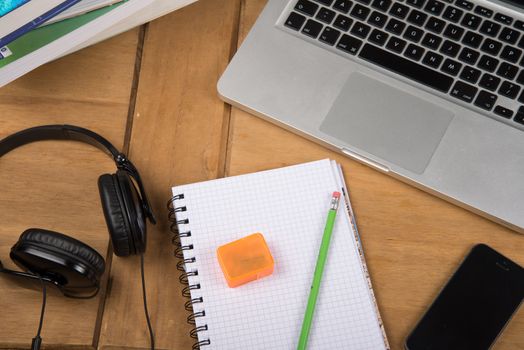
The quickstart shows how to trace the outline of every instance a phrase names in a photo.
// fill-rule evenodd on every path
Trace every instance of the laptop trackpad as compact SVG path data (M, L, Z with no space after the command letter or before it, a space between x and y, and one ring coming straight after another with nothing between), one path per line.
M454 115L451 111L359 73L352 73L320 127L321 131L361 150L416 173L423 173Z

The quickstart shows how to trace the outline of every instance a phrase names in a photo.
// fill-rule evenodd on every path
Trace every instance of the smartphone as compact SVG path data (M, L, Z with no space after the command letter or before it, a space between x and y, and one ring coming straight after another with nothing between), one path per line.
M489 349L511 317L519 307L524 297L524 269L485 244L478 244L471 251L432 304L407 339L405 345L406 350L423 350L444 349L448 350Z

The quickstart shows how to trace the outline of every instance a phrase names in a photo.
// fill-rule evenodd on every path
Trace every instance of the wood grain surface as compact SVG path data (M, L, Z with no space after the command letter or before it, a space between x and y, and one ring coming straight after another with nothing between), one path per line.
M91 128L126 150L141 172L159 223L149 227L146 260L149 306L159 349L190 349L194 341L188 334L192 327L185 322L189 313L185 309L167 219L166 203L170 197L170 186L267 169L325 158L336 159L342 164L353 202L375 291L392 349L401 349L406 336L464 256L475 243L484 242L524 265L524 237L505 228L346 158L220 101L216 91L216 83L238 45L247 34L267 0L201 0L196 3L135 30L47 65L0 89L0 138L25 127L48 123L69 123ZM0 258L5 265L14 268L8 257L9 250L23 230L29 227L41 227L67 233L91 245L103 255L108 255L108 237L99 202L96 180L102 172L114 172L114 165L100 152L87 145L59 142L44 142L21 148L0 160L1 209ZM149 344L142 304L138 258L109 258L108 288L95 299L86 301L69 300L55 293L49 299L43 334L46 349L147 349ZM0 348L27 348L36 331L41 300L39 291L24 289L0 276ZM524 311L520 310L497 342L495 349L524 349Z
M171 197L171 186L205 180L223 176L229 115L229 108L216 97L216 82L227 65L231 52L231 42L236 41L240 3L236 0L200 1L150 24L146 33L136 107L134 113L129 155L147 180L147 184L159 222L154 228L150 226L148 250L146 256L151 316L157 335L157 349L190 349L194 341L189 336L190 326L185 322L189 313L184 308L185 299L181 294L182 286L178 279L180 273L176 268L177 259L172 256L174 250L168 225L166 204ZM100 345L104 348L129 346L147 349L149 342L143 314L138 259L113 259L112 282L104 316ZM114 327L127 322L127 327Z
M510 230L378 172L233 107L231 122L227 171L228 176L263 170L326 158L336 159L342 165L356 215L370 273L378 303L392 349L402 349L405 338L455 269L474 244L484 242L523 265L524 261L524 237ZM521 308L497 342L494 349L524 349L524 310ZM267 0L251 0L246 2L242 12L239 41L245 37Z
M0 258L6 267L16 269L9 257L9 251L24 230L33 227L57 231L81 240L106 257L108 249L108 235L101 209L96 179L102 174L115 171L114 163L102 152L91 146L78 143L58 141L47 141L24 146L0 158L0 185L2 192L0 199ZM123 146L138 37L136 29L100 44L51 63L0 89L0 139L23 128L46 124L73 124L89 128L104 135L119 148ZM78 300L66 298L53 291L49 296L42 334L46 348L93 348L97 343L104 292L93 300ZM0 348L28 348L37 330L41 304L41 291L22 288L14 282L0 275ZM107 60L107 52L118 52L111 60Z

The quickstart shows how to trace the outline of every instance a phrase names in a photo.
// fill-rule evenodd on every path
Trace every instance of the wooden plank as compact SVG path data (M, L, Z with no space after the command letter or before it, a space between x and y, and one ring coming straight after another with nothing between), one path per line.
M464 256L475 243L485 242L522 265L524 261L524 241L521 235L401 182L348 159L233 107L227 170L226 175L235 175L326 158L336 159L342 164L351 195L375 291L388 335L393 349L402 349L405 338ZM496 349L507 349L524 348L524 311L521 308L497 342ZM245 36L267 0L253 0L246 2L240 21L240 41Z
M387 176L379 173L266 122L235 109L233 115L232 143L228 175L234 175L273 168L325 158L335 159L342 164L351 195L374 287L389 338L394 349L401 349L405 338L418 319L471 247L478 242L486 243L523 265L524 239L516 233ZM497 349L513 349L524 346L524 310L520 310L497 343Z
M150 195L159 223L154 227L150 226L146 259L146 275L150 311L158 349L189 349L194 342L189 336L190 326L185 323L189 314L183 307L187 300L181 296L182 285L178 281L179 272L176 268L177 259L173 257L172 235L168 228L166 203L171 196L170 188L174 185L215 178L223 174L225 143L227 136L229 110L217 97L216 82L229 61L232 41L235 44L240 0L201 0L192 5L151 23L147 30L130 147L130 156L141 171ZM149 348L149 341L143 312L138 259L117 259L113 260L112 272L113 280L104 316L100 344L102 348L113 349L126 347Z
M10 249L24 230L30 227L46 228L68 234L84 242L106 256L108 245L108 234L101 210L97 184L98 175L115 171L114 163L103 153L91 146L69 142L54 142L50 141L29 145L12 152L1 159L0 184L2 191L0 198L0 257L7 268L16 268L8 257ZM0 94L0 138L27 127L45 124L67 123L89 128L105 136L119 148L123 144L137 43L137 31L133 30L110 40L46 65L1 89ZM104 298L104 292L92 300L78 300L67 298L54 291L49 294L42 335L46 348L93 348L97 337L98 310ZM27 349L37 330L41 304L41 292L22 288L14 282L2 276L0 280L0 325L0 348L22 348Z

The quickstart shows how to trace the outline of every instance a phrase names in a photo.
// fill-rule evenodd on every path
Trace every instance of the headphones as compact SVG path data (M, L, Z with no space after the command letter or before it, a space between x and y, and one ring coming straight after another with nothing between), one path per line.
M115 174L104 174L99 177L98 184L103 211L115 255L123 257L143 254L146 249L146 218L154 225L156 222L139 173L135 166L106 139L92 131L71 125L47 125L22 130L0 141L0 157L25 144L45 140L72 140L90 144L102 150L111 156L116 164L117 170ZM100 289L101 278L105 270L105 260L97 251L78 240L60 233L36 228L31 228L22 233L18 241L11 249L10 257L24 272L4 269L0 261L0 272L13 276L26 278L49 283L58 287L65 296L76 298L87 298L94 297Z

